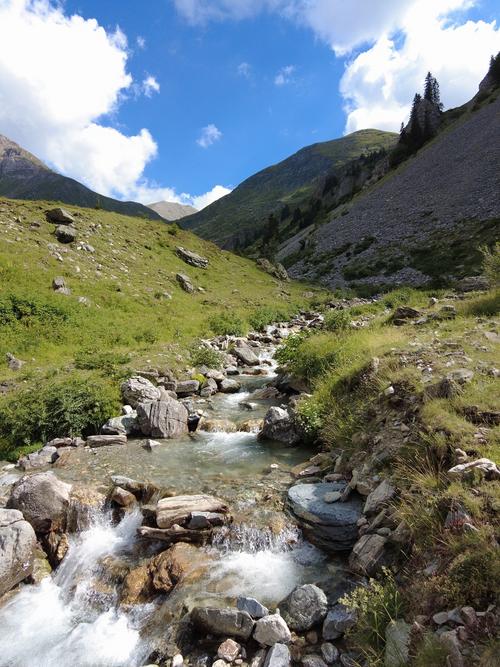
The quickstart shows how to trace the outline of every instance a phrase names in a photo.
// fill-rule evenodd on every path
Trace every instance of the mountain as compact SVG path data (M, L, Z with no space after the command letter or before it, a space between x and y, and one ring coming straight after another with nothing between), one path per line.
M149 204L147 206L158 214L167 221L175 221L198 212L197 209L189 205L185 205L173 202L163 201Z
M183 219L182 224L183 228L192 230L202 237L213 241L225 248L246 248L262 235L271 213L281 216L284 209L292 214L293 210L306 204L322 178L335 169L340 169L352 160L374 152L391 148L396 141L396 134L375 130L362 130L335 140L315 144L302 149L290 157L277 164L263 170L244 181L232 192L196 214Z
M449 280L476 273L479 269L481 258L480 247L498 238L500 223L500 175L498 168L500 157L500 88L498 83L485 88L483 81L478 94L465 106L444 112L438 134L395 168L387 170L382 179L362 191L349 202L335 206L325 219L309 226L282 242L275 257L284 264L292 277L319 281L330 287L354 287L374 292L387 285L402 284L447 284Z
M35 200L49 200L91 208L98 208L127 215L144 217L152 219L160 219L159 215L144 205L134 202L124 202L100 195L73 179L59 174L50 169L36 157L5 136L0 135L0 196L16 199Z

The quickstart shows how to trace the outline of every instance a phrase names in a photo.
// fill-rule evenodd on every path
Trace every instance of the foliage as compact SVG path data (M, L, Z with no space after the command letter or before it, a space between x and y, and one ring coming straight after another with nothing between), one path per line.
M491 249L486 246L480 247L483 257L483 270L490 283L491 287L500 287L500 242L496 242L492 249Z
M360 586L340 600L344 605L357 614L357 622L347 634L349 643L362 652L372 665L383 656L385 644L385 630L390 621L399 619L403 616L405 609L404 603L393 576L388 569L384 569L382 581L371 579L367 586Z
M3 397L0 403L0 410L2 417L0 424L0 446L4 455L17 447L38 443L42 443L55 437L78 436L86 436L98 432L103 423L119 411L120 404L117 385L95 377L91 379L74 374L70 377L57 378L47 383L42 391L27 389Z
M108 375L114 373L118 366L122 366L129 363L130 359L129 355L123 353L111 352L102 352L86 349L77 353L75 357L75 367L84 370L98 370Z
M351 316L349 310L341 309L331 309L324 315L324 328L329 331L333 331L344 330L349 329L351 325Z
M228 312L221 312L209 318L209 324L210 328L215 335L224 335L243 336L245 333L245 328L243 320L239 316L234 313Z
M296 410L296 417L306 439L311 442L316 441L323 424L323 415L322 408L318 402L314 397L309 397L299 401Z
M446 667L447 661L448 651L445 645L440 641L438 636L431 632L426 632L416 648L416 653L413 659L412 664L413 667Z
M310 333L307 329L299 333L289 335L285 340L283 344L279 346L275 354L276 359L280 365L286 365L292 363L297 357L302 344L309 337Z
M190 348L190 357L192 364L196 367L205 366L211 369L221 369L223 365L223 355L218 351L199 342L197 342Z
M265 327L274 323L284 321L289 317L290 313L283 309L270 306L266 306L257 309L249 316L249 323L253 329L260 332L264 331Z

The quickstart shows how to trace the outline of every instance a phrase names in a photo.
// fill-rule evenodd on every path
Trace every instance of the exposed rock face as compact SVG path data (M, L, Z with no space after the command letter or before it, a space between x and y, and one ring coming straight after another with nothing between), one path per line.
M368 496L363 510L364 514L374 514L388 504L395 494L395 489L387 480L383 480Z
M133 407L134 409L140 402L159 400L161 395L159 388L155 387L149 380L141 376L135 376L130 378L121 385L121 391L124 402Z
M265 415L261 433L261 437L271 439L291 445L297 444L300 440L300 435L296 427L293 417L288 410L280 407L272 406Z
M281 263L273 264L266 258L260 258L257 260L257 264L260 268L276 278L283 281L288 281L289 277L287 272L285 268Z
M205 607L195 607L191 612L191 620L194 626L197 630L206 634L212 634L216 636L229 637L235 637L244 640L248 640L252 633L254 626L254 622L247 612L238 611L233 609L224 609Z
M227 505L221 500L212 496L204 495L196 495L192 496L176 496L159 500L156 509L156 519L158 527L163 528L169 528L176 524L182 524L194 513L206 512L210 513L223 514L227 513L228 509Z
M204 269L208 267L209 261L205 258L197 254L182 247L176 247L176 252L179 257L188 264L197 268L202 268Z
M65 225L59 225L55 230L55 235L58 240L62 243L67 244L74 242L77 238L77 231L74 227Z
M188 293L193 293L195 290L194 286L191 281L191 280L188 276L184 274L179 273L175 275L177 281L180 285L182 289Z
M187 397L198 393L200 386L200 382L197 380L185 380L176 382L176 392L179 397Z
M403 667L408 664L409 656L410 641L411 625L402 620L391 620L387 626L385 632L386 641L385 650L384 663L385 667Z
M71 485L61 481L51 472L43 472L23 477L14 484L8 503L9 508L21 510L25 519L31 524L37 533L47 533L52 531L65 530L68 507L70 499Z
M255 623L254 638L256 641L263 645L272 646L277 643L288 643L291 639L291 634L286 622L279 614L272 614L262 618Z
M451 468L448 472L449 475L460 478L469 476L476 470L484 474L485 478L493 480L496 479L500 479L500 468L492 461L486 458L482 458L466 463L460 464Z
M49 221L55 223L62 224L71 225L75 223L75 219L73 215L65 209L59 207L46 211L46 216Z
M155 438L174 438L179 437L188 432L188 412L184 405L178 401L167 396L164 400L150 401L140 403L137 407L138 422L142 433L147 436Z
M304 632L310 629L315 625L323 620L327 613L328 603L325 593L315 585L309 584L298 587L284 600L279 604L280 612L283 618L291 629L300 632Z
M36 544L36 535L31 525L26 521L20 511L13 509L0 509L0 597L33 572L34 556Z
M349 566L354 571L367 576L371 576L384 564L385 550L387 539L377 534L371 534L367 535L363 535L354 546L349 559Z
M323 498L327 493L344 490L346 485L340 482L307 484L298 484L290 488L288 492L288 500L291 510L299 520L307 538L314 543L328 551L349 551L358 538L357 520L361 517L363 501L357 494L352 493L347 502L326 503Z

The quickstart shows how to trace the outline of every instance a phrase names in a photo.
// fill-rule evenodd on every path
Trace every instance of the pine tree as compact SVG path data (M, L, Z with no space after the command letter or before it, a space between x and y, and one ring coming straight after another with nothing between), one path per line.
M500 84L500 52L495 56L491 56L489 69L488 72L495 84Z
M408 136L409 141L408 142L411 149L415 151L419 149L423 142L423 129L420 125L418 111L420 105L422 101L422 96L418 93L416 93L413 101L409 124L410 126Z
M443 105L440 99L440 89L439 84L436 78L429 71L426 76L425 80L424 93L424 98L430 102L434 105L441 111L443 110Z

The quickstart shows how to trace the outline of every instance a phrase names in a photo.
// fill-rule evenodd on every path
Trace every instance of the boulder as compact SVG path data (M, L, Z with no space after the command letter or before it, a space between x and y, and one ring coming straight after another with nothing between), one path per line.
M77 231L74 227L70 226L63 225L59 225L55 230L55 235L58 241L62 243L67 244L74 242L77 238Z
M212 378L207 378L201 387L200 394L201 397L207 398L217 393L218 391L218 386L216 380Z
M462 478L472 475L476 471L478 471L484 475L486 479L492 480L496 480L500 479L500 467L488 458L482 458L470 462L457 465L448 470L448 474L453 477Z
M197 511L191 513L191 516L187 525L187 528L191 530L201 530L208 529L214 526L222 526L225 522L225 518L224 514L215 512L201 512Z
M155 438L174 438L182 436L188 432L188 411L184 405L178 401L170 397L165 397L164 400L141 402L137 407L137 413L139 426L143 434Z
M179 273L176 274L176 279L177 281L180 285L183 290L188 293L192 293L196 290L195 289L190 279L187 275Z
M266 615L255 623L254 635L254 639L261 644L267 646L272 646L277 643L287 643L291 641L291 634L287 624L283 618L278 614Z
M254 622L248 613L232 609L225 609L206 607L195 607L191 612L191 621L194 627L197 631L216 636L229 637L234 637L247 641L250 637L254 627Z
M109 435L125 435L127 436L140 431L137 418L137 411L133 411L130 413L111 418L102 426L101 430L102 434Z
M337 603L327 614L323 624L323 638L326 640L335 640L340 638L350 628L354 625L357 619L356 613L340 603Z
M147 401L160 400L160 389L156 387L147 379L141 376L135 376L130 378L121 385L121 391L124 402L134 408L140 403Z
M351 493L347 502L325 503L324 496L328 493L338 491L343 492L347 486L344 482L334 482L330 483L306 484L297 484L291 487L288 492L288 503L291 510L298 519L307 539L329 552L346 551L350 550L357 540L358 534L357 522L361 517L363 502L362 498L356 493Z
M190 519L193 513L202 512L225 514L228 512L228 508L224 501L212 496L206 495L193 495L191 496L177 496L165 498L158 501L156 508L156 521L159 528L170 528L176 524L181 524Z
M279 605L280 612L283 618L291 629L298 632L304 632L311 629L315 625L323 620L327 613L328 603L325 593L317 586L311 584L307 584L298 587L284 600Z
M8 352L6 354L6 358L7 364L10 370L17 371L21 369L25 364L26 362L22 360L15 357L12 353Z
M355 544L349 558L349 566L355 572L368 576L372 576L385 562L387 538L376 534L365 534Z
M226 378L220 382L219 386L219 390L223 393L237 393L241 388L241 384L237 381L230 378Z
M401 325L406 324L408 320L416 319L421 317L421 312L413 308L406 306L401 306L396 308L392 316L393 323L397 326Z
M338 648L329 642L324 642L321 646L321 653L325 662L330 665L338 661L339 657L339 652Z
M238 429L236 424L226 419L210 419L202 418L199 424L199 430L212 433L217 432L221 432L232 433L237 431Z
M296 445L300 440L300 436L295 424L295 421L289 411L283 408L271 406L265 416L260 437L283 442L288 445Z
M8 508L20 510L24 517L33 527L37 533L46 533L65 529L69 502L72 486L60 480L50 471L23 477L14 484L8 503Z
M457 291L465 293L475 291L483 291L488 290L490 285L487 276L469 276L463 278L457 282L456 287Z
M259 365L260 361L258 357L249 346L245 344L241 344L239 347L235 347L233 351L234 356L244 365L249 366L254 366Z
M269 610L259 602L255 599L250 597L239 597L237 600L237 607L240 611L244 611L248 613L252 618L257 619L263 618L269 614Z
M52 282L52 287L55 292L68 296L71 295L71 290L67 286L63 277L59 276L54 278Z
M383 507L387 505L394 496L396 492L395 488L386 480L383 480L367 497L363 511L364 514L373 514L379 512Z
M58 207L46 211L46 216L48 221L55 223L66 225L73 225L76 221L73 215L65 209L60 207Z
M158 488L154 484L142 482L120 475L112 475L111 480L114 485L121 487L134 495L139 501L146 503L150 501L153 496L158 492Z
M39 451L30 453L25 456L20 458L17 463L17 466L24 471L28 471L43 468L48 466L55 462L59 455L56 447L46 446Z
M176 249L176 254L184 261L188 264L197 268L204 268L202 269L208 268L209 260L197 254L182 247L178 246Z
M110 497L111 500L121 507L129 507L136 504L136 497L130 492L116 485L113 490Z
M86 440L86 445L92 448L96 448L105 446L126 445L127 441L127 436L122 434L123 435L108 435L102 434L98 435L88 436Z
M263 667L290 667L291 661L291 657L290 652L286 644L276 643L270 649L267 654Z
M176 382L176 392L179 397L186 397L197 394L199 390L200 386L200 382L197 380L184 380Z
M408 664L410 643L411 625L402 620L391 620L386 627L385 634L386 640L384 662L385 667L403 667Z
M13 509L0 509L0 598L8 591L33 572L34 558L36 543L36 536L32 526L26 521L20 511Z

